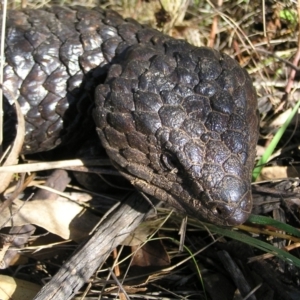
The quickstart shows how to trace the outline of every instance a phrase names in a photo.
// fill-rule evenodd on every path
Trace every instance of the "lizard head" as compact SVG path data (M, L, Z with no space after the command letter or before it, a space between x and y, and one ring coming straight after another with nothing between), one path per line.
M105 84L99 85L96 91L96 107L94 111L94 117L101 141L114 164L125 177L140 190L170 204L184 212L219 225L231 226L243 223L249 216L252 206L251 188L250 183L255 154L255 147L258 135L258 124L256 96L249 76L233 59L212 49L194 47L183 41L177 41L165 39L156 47L155 43L134 45L127 50L122 63L117 63L111 67Z

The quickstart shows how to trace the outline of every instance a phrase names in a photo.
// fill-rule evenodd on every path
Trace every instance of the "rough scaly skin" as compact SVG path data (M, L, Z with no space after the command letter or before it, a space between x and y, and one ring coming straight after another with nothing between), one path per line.
M230 226L243 223L251 211L252 204L250 183L258 134L257 100L249 75L231 58L212 49L194 47L183 41L175 40L152 29L146 28L132 20L126 21L114 12L98 9L90 10L82 7L64 8L53 7L47 10L27 10L11 13L9 18L6 45L7 64L5 70L4 94L8 100L18 99L27 120L24 154L51 149L62 141L68 141L73 130L83 131L91 124L84 117L95 100L94 118L101 141L116 168L138 189L169 203L186 213L217 224Z

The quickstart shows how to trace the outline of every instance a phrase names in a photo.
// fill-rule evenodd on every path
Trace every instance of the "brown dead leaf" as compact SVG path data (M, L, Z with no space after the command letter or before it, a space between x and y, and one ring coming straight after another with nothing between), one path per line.
M274 166L270 167L267 167L263 168L263 169L260 176L258 180L261 181L266 180L270 180L286 178L291 177L299 177L300 172L300 168L299 167L289 166Z
M158 267L160 268L165 267L170 265L170 259L161 240L153 240L148 242L142 247L138 249L138 247L136 246L132 247L133 252L135 252L135 253L132 260L132 266L145 267L153 267L157 268Z
M11 208L7 208L0 214L0 227L21 226L27 224L32 224L37 225L65 239L71 239L75 241L79 241L83 238L87 236L97 223L99 218L78 204L72 201L70 201L62 197L60 197L55 200L35 200L26 202L16 199ZM7 222L8 218L11 221Z
M148 236L154 232L153 226L147 226L147 222L146 222L141 226L140 226L129 235L122 243L122 245L129 246L136 246L140 245L147 240Z
M14 278L9 276L1 275L0 276L0 283L1 281L0 290L0 299L3 300L9 300L13 299L17 300L20 299L25 300L29 300L33 299L36 294L37 294L41 287L38 285L27 281Z

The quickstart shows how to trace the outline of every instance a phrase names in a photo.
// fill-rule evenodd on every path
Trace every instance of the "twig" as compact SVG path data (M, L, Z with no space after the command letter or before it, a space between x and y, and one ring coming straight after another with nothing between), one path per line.
M213 19L212 25L211 28L209 40L208 45L210 47L214 47L216 33L217 33L218 26L219 14L216 14ZM217 7L218 5L218 10L223 4L223 0L218 0Z
M289 94L292 88L296 73L296 70L294 69L292 69L289 77L288 82L285 89L286 94ZM298 22L299 29L298 38L297 51L294 58L293 63L294 66L297 66L299 62L300 56L300 22ZM298 0L297 10L298 16L298 20L300 17L300 0Z

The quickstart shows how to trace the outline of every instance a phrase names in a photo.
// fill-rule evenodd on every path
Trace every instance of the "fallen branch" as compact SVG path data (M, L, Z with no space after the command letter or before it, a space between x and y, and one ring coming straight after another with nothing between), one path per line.
M72 256L60 269L57 274L53 277L51 281L46 284L36 296L33 300L48 300L52 299L61 300L71 299L80 288L86 283L96 270L100 264L104 262L112 251L142 222L146 214L150 211L151 207L149 203L145 200L141 194L135 193L129 196L114 213L101 224L97 232L95 232L91 239L76 252Z

